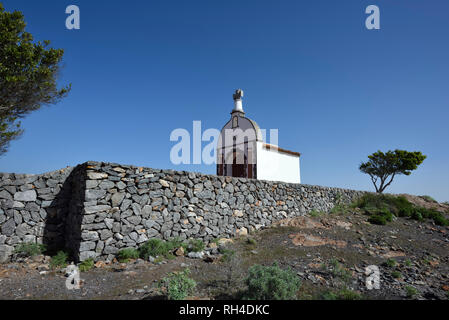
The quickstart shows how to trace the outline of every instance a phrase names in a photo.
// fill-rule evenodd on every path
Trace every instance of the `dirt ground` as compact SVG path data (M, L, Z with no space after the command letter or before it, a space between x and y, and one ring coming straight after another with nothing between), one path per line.
M449 299L449 227L436 226L431 222L419 222L405 218L398 218L384 226L369 224L366 216L356 210L340 215L322 215L284 220L271 227L220 246L220 254L204 259L193 259L182 256L156 264L138 259L125 264L116 263L106 264L100 263L90 271L81 273L82 285L79 290L68 290L65 285L66 279L64 270L50 270L44 257L36 257L25 262L0 265L0 299L158 299L164 299L157 287L159 281L170 272L189 268L193 279L197 282L195 296L189 299L238 299L245 286L244 281L248 268L255 264L270 265L276 263L282 268L291 268L300 278L302 283L297 299L318 299L329 298L329 293L341 298L348 297L340 294L345 290L355 294L351 298L375 299ZM367 290L365 268L372 265L378 266L380 273L380 289Z

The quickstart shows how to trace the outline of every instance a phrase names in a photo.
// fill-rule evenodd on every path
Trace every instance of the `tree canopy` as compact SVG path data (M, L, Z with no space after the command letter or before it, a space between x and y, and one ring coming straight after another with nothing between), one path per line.
M32 35L25 31L26 25L23 14L17 11L7 13L0 2L0 155L4 154L7 150L11 141L18 138L22 133L20 119L24 117L31 112L39 109L44 105L54 104L67 95L70 90L70 85L58 89L56 81L60 70L60 64L65 50L51 48L48 40L35 42Z
M361 164L359 168L361 172L368 174L371 178L376 190L376 192L381 193L391 184L396 176L401 174L409 176L412 171L417 169L418 167L427 157L420 152L410 152L403 150L396 150L383 153L382 151L378 151L369 156L368 155L369 161Z

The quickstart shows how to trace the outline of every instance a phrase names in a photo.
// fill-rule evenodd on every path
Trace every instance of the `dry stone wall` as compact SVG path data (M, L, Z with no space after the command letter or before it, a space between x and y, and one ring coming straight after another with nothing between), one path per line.
M26 242L46 243L50 250L55 251L65 247L65 221L69 213L72 195L71 188L73 167L39 175L13 174L0 173L0 262L4 262L11 253L16 245Z
M42 242L57 247L65 246L80 261L90 258L111 260L122 248L137 247L151 238L171 239L176 237L182 239L197 238L207 242L213 239L246 234L268 226L281 219L303 215L315 210L328 212L339 201L349 203L364 192L343 189L208 175L196 173L154 169L100 162L89 162L76 167L38 176L1 174L0 187L0 250L7 251L21 242Z

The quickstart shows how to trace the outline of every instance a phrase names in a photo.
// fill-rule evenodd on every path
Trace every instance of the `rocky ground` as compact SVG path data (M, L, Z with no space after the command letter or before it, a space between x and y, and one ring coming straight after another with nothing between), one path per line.
M158 282L170 272L189 268L198 285L193 299L238 299L241 291L245 289L244 280L248 268L255 264L271 265L276 262L282 268L292 268L301 279L302 283L297 299L353 298L370 299L449 299L449 227L436 226L431 221L419 222L405 218L398 218L387 225L372 225L367 222L367 216L355 209L330 215L315 215L280 221L277 225L245 237L222 242L216 249L213 243L208 251L213 255L205 254L203 258L192 258L181 256L156 263L138 259L127 263L114 262L109 264L100 262L90 271L81 273L82 285L79 290L68 290L65 285L66 278L64 269L50 269L49 257L37 256L6 264L0 265L0 299L165 299L157 287ZM380 290L367 290L365 268L371 265L379 266L380 274ZM449 206L438 204L440 209L447 212ZM432 206L431 201L426 201L426 205Z

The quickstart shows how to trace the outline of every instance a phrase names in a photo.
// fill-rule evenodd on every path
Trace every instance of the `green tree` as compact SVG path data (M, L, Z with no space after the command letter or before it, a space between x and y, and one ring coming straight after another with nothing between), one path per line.
M427 157L420 152L410 152L402 150L396 150L384 153L381 151L376 152L369 156L368 155L369 161L361 164L359 168L361 172L368 174L371 178L376 190L376 192L381 193L391 184L396 176L402 174L407 176L411 174L411 171L418 169L417 168Z
M56 82L60 69L59 63L62 61L64 50L50 48L49 40L35 42L32 35L25 31L26 24L22 13L17 11L7 12L0 2L0 155L4 154L7 150L11 141L18 138L22 133L21 124L19 120L31 112L39 109L44 105L54 104L67 95L70 90L71 85L58 89Z

